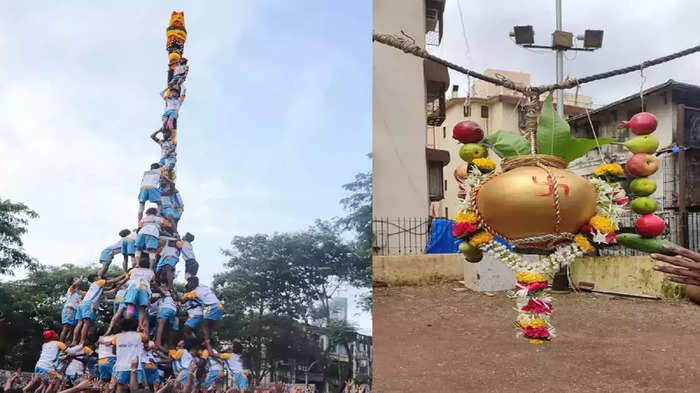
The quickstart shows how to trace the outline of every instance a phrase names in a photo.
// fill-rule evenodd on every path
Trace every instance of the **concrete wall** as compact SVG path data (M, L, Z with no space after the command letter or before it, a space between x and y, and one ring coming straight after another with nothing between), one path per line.
M391 286L428 285L441 282L462 281L467 288L476 291L499 291L511 289L515 286L515 275L511 269L499 261L487 256L481 262L476 264L465 262L461 254L425 254L427 255L373 256L373 268L374 282ZM593 290L605 292L670 299L683 297L685 293L685 286L672 283L666 279L664 275L651 269L658 263L646 256L643 257L593 257L577 259L570 267L570 274L573 284L578 286L585 282L594 284ZM538 256L525 256L530 259Z
M633 295L649 296L663 298L683 298L685 286L672 283L666 279L664 275L653 270L653 266L665 264L653 260L647 256L635 256L633 257L593 257L577 259L570 267L570 274L572 282L577 286L582 282L595 284L593 290L608 292L615 292Z
M373 43L373 215L377 217L426 217L429 213L428 182L425 147L426 99L422 59L378 43ZM373 12L375 32L398 34L402 30L416 39L417 46L425 47L425 0L374 0Z
M373 256L373 281L391 286L422 285L462 280L464 276L463 256L459 254L426 254L420 255L375 256Z

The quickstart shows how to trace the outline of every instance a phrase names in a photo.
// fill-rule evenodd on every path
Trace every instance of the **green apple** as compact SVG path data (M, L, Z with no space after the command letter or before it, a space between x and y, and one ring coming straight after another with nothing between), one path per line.
M659 145L659 141L654 137L650 135L641 135L633 138L624 142L623 145L627 147L627 149L633 153L646 153L650 154L655 153Z
M656 211L657 207L657 202L653 199L649 197L639 197L632 200L631 205L633 211L640 214L650 214Z
M459 155L464 161L469 162L476 158L486 158L488 155L488 151L486 147L480 144L474 143L467 143L462 146L459 151Z
M468 242L464 241L459 245L459 251L464 255L466 260L472 263L476 263L480 261L483 257L483 252L479 248L471 246Z
M640 177L633 180L630 184L630 189L635 196L646 196L650 195L656 191L656 184L654 180L648 177Z

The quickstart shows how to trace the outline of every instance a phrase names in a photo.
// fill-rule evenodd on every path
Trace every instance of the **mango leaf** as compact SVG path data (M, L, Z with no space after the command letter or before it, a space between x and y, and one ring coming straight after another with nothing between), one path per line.
M547 154L557 156L562 158L569 162L575 159L583 156L588 152L596 147L596 143L595 139L583 138L571 138L569 123L559 117L554 108L552 100L552 94L550 93L543 104L539 120L536 138L537 150L538 154ZM615 140L612 138L598 138L598 145L609 144Z
M490 135L483 140L482 143L493 150L500 158L509 158L521 155L526 155L530 154L530 142L524 137L517 133L505 131L499 131Z

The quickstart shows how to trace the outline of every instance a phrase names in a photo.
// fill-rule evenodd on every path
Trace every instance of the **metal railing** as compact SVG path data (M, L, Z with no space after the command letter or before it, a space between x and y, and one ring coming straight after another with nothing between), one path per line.
M664 211L657 211L655 214L662 218L667 223L664 233L660 236L674 243L680 244L682 243L678 238L680 218L676 211L666 210ZM700 212L690 212L688 215L688 248L696 251L700 249ZM644 256L649 254L630 249L619 245L606 247L599 250L599 256ZM640 215L633 213L629 213L621 218L620 223L620 232L634 233L635 224Z
M374 235L373 252L374 255L415 255L424 253L429 239L431 227L431 219L428 217L399 217L393 218L385 217L381 218L375 217L373 220L373 231Z

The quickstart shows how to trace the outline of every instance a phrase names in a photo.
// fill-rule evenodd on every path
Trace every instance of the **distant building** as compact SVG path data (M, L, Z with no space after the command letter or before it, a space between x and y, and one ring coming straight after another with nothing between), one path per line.
M481 126L485 136L501 130L505 131L518 132L524 130L525 120L523 106L524 98L521 93L478 80L471 88L470 94L464 94L460 96L454 85L452 95L446 102L446 119L441 126L427 126L426 147L449 152L450 159L448 164L443 168L443 183L444 199L432 203L431 210L431 217L454 218L458 204L458 184L453 175L455 168L464 163L459 156L460 143L452 138L452 129L458 123L465 120L472 120ZM578 115L584 112L586 108L590 108L592 102L590 97L580 95L576 96L566 94L564 102L564 112L567 117ZM500 70L486 69L483 74L490 76L502 75L520 84L530 85L530 75L526 73ZM498 164L501 160L491 152L489 157Z
M659 140L659 151L677 145L684 145L690 148L682 153L659 154L659 167L656 173L651 176L657 183L657 191L650 196L658 201L658 212L669 224L669 236L671 240L696 250L700 247L700 196L700 86L670 80L662 84L644 90L644 109L656 116L658 122L657 129L652 135ZM626 120L641 111L640 97L639 93L635 93L590 112L591 121L598 137L612 137L622 140L636 136L628 130L621 130L616 127L621 121ZM601 162L600 152L593 150L584 157L571 163L569 168L580 175L590 175ZM606 161L623 165L632 154L622 145L602 145L601 149ZM593 134L587 115L583 114L569 119L572 130L572 136L592 138ZM633 226L632 219L636 216L632 215L625 225Z
M449 75L446 67L405 53L379 43L373 43L373 214L375 218L375 253L384 254L398 253L407 246L399 238L398 233L418 232L425 233L430 202L443 199L442 182L442 168L449 160L449 152L425 146L425 125L440 126L445 118L445 93L449 87ZM403 32L413 38L420 47L439 45L442 38L445 0L375 0L373 4L374 31L398 35ZM422 253L425 245L419 241L414 244L413 253ZM406 218L421 220L417 223L405 223Z
M330 317L331 321L347 321L348 303L348 298L332 298L329 305L330 311Z
M356 378L371 378L372 372L372 336L356 333L355 338L350 345L351 354L348 353L344 346L338 345L330 349L329 355L332 365L329 371L330 376L324 381L324 376L317 363L308 364L294 359L278 362L272 374L265 378L264 383L277 382L303 384L308 379L308 383L316 385L316 392L327 393L337 391L340 386L344 386L345 382L338 375L338 370L344 370L352 359L352 370ZM327 328L314 326L306 326L307 330L311 332L312 337L322 351L329 350L330 341Z

